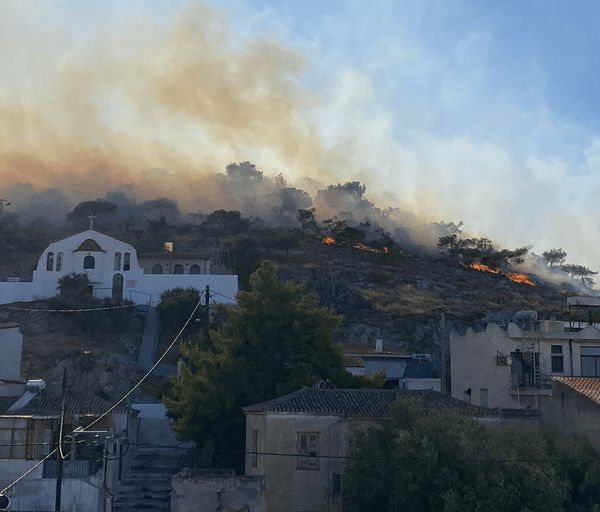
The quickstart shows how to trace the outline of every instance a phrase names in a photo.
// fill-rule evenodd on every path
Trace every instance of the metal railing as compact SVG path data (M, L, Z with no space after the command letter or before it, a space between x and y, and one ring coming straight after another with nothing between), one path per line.
M64 478L87 478L91 475L95 475L102 467L102 462L97 462L86 460L76 460L74 461L67 460L63 461L62 476ZM43 478L57 478L57 460L49 460L44 462L43 467Z

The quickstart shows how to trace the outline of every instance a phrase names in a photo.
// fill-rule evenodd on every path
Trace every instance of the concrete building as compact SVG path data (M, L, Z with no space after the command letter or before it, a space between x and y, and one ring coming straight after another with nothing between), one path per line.
M452 388L452 397L485 407L516 408L539 408L541 397L550 395L552 391L552 377L600 377L600 329L593 322L538 320L535 312L522 311L516 314L513 322L503 326L492 323L488 325L485 331L477 333L470 329L462 336L451 336L450 344ZM567 303L569 307L585 304L583 298L577 297Z
M600 378L580 377L554 377L552 381L552 395L541 400L542 428L556 430L564 436L586 436L596 451L600 452L600 430L598 426L600 419Z
M246 476L266 476L266 509L270 511L298 512L303 511L326 512L343 511L343 479L345 468L345 458L351 452L353 434L377 424L389 415L390 405L397 399L415 398L421 399L426 410L446 410L470 416L493 428L500 428L505 422L501 412L475 406L432 391L412 391L393 389L319 389L305 388L274 400L244 408L246 419ZM524 419L513 415L507 420L511 425ZM527 418L526 422L538 425L539 421L535 418Z
M232 303L238 290L237 276L217 267L210 255L198 254L180 254L169 251L157 254L138 255L134 247L129 243L92 229L89 229L52 242L41 255L31 283L12 280L0 283L0 304L31 301L37 298L48 298L56 295L59 277L72 273L87 273L93 295L99 298L126 299L138 304L148 304L158 301L160 294L165 290L177 287L192 287L203 291L207 286L218 295L220 302Z
M354 375L374 375L382 370L386 372L386 382L385 387L391 389L416 389L441 391L441 379L432 377L434 365L430 354L412 354L384 347L382 339L377 339L374 345L366 343L358 344L354 343L342 344L342 350L346 358L346 370Z
M12 323L2 323L0 326L0 345L2 352L2 356L0 359L0 396L21 396L24 390L25 379L21 378L21 361L23 337L19 325Z

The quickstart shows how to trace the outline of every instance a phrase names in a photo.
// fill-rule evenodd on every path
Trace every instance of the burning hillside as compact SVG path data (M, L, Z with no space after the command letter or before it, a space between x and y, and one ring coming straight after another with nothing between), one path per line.
M525 274L507 271L500 270L481 263L472 263L474 264L465 265L463 264L464 267L476 270L482 272L487 272L489 273L503 275L515 283L524 284L531 286L537 286Z

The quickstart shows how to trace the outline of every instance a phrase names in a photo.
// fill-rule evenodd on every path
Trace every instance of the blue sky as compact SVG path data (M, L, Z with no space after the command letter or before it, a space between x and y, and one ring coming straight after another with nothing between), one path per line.
M236 77L228 86L244 84L236 72L241 68L253 73L252 95L263 123L254 133L241 123L206 117L206 103L200 106L196 117L170 97L165 104L140 100L149 74L161 76L162 90L169 86L170 46L192 3L176 0L93 2L0 0L0 66L11 71L0 78L0 100L6 104L33 105L65 133L81 136L86 144L113 148L123 133L144 151L148 167L164 167L176 173L202 158L207 167L221 169L232 161L250 160L267 174L282 174L299 182L306 175L326 183L359 179L367 185L367 194L382 205L406 208L428 220L462 220L473 235L488 237L509 248L532 243L535 253L559 246L568 252L568 261L600 270L598 243L600 230L596 221L600 157L600 36L597 28L600 4L591 1L521 0L495 2L464 0L454 2L406 0L277 2L264 0L212 1L206 41L185 40L193 46L185 58L193 62L195 52L208 52L216 67ZM262 92L285 104L273 134L265 127L272 119L266 113L271 107ZM277 133L315 147L311 151L293 148L293 140L277 141ZM150 140L160 140L164 147L153 163ZM35 143L38 125L30 121L32 128L23 132ZM65 76L75 76L78 86L64 89ZM292 125L296 135L281 132ZM144 70L137 75L137 61ZM173 43L178 52L188 51Z

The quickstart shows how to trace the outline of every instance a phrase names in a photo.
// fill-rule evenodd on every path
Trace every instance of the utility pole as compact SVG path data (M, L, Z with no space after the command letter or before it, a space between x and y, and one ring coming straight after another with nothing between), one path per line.
M445 317L445 312L442 308L441 313L441 369L441 391L443 395L447 394L446 381L446 340Z
M63 428L64 425L65 409L66 375L67 371L66 367L63 368L62 393L62 397L61 416L59 434L57 456L57 474L55 500L55 512L60 512L61 506L62 483L63 469L62 444Z
M205 316L204 335L208 337L209 329L209 300L210 294L209 289L209 285L206 286L205 295Z

